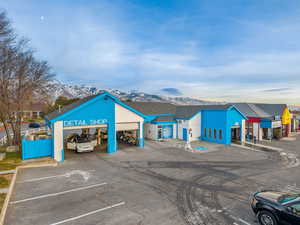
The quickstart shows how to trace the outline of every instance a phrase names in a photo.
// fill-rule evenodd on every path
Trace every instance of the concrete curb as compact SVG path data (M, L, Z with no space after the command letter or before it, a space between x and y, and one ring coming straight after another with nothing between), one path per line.
M15 185L16 179L19 169L28 168L45 167L49 166L53 166L53 167L58 165L58 163L56 162L50 163L48 162L44 164L37 164L27 165L23 165L16 167L16 169L12 179L9 187L8 192L5 199L1 212L0 217L0 225L4 225L4 223L5 217L10 200L13 190Z
M250 142L245 142L245 143L254 147L263 148L267 150L275 151L280 152L284 151L283 150L283 149L276 147L259 144L255 144Z

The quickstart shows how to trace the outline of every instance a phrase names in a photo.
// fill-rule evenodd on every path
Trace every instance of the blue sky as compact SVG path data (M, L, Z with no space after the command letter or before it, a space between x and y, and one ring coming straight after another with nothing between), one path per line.
M71 83L82 83L105 88L116 88L124 90L137 90L153 93L161 93L187 96L210 100L232 101L281 102L299 105L300 78L300 0L283 1L279 0L144 0L98 0L73 0L35 0L0 0L0 7L6 10L18 33L30 38L38 56L49 61L59 80Z

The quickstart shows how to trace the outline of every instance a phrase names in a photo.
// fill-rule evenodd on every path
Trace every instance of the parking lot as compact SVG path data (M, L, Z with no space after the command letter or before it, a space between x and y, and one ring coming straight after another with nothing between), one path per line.
M257 223L249 207L249 195L258 190L266 188L292 190L298 190L300 179L297 175L298 168L287 168L280 161L276 154L254 151L214 144L209 145L208 149L215 149L204 154L193 153L162 143L147 141L144 149L126 146L116 153L111 155L103 153L88 153L78 154L67 152L65 162L56 167L33 168L20 170L14 192L7 213L5 224L9 225L42 224L105 224L109 225L158 224L170 225L181 224L193 224L219 225L240 224L247 225Z

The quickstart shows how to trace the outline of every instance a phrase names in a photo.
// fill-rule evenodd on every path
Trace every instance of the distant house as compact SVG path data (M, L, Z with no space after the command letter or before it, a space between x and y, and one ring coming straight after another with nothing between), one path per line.
M42 103L33 103L24 107L23 114L23 119L35 119L42 118L43 116L43 112L46 110L47 106L46 104ZM18 115L17 114L17 112L13 112L14 116Z

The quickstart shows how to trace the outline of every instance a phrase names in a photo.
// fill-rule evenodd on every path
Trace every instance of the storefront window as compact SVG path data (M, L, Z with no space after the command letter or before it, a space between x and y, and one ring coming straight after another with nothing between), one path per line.
M209 138L213 137L212 136L212 130L213 129L209 128Z
M222 140L222 130L219 130L219 139Z
M214 139L217 139L217 132L215 128L214 131Z

